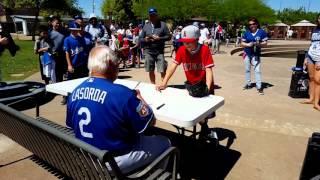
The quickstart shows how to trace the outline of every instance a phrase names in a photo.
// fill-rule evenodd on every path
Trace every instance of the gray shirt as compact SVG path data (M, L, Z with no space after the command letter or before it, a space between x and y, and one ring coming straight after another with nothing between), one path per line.
M165 41L169 41L170 39L170 34L168 29L165 23L161 21L157 21L159 22L155 24L152 24L151 22L144 25L143 29L140 36L140 41L143 45L144 48L147 53L154 54L163 54L164 52ZM156 41L152 42L145 42L144 38L152 35L156 35L160 37L160 39Z
M52 42L52 51L53 53L58 52L63 52L63 48L64 36L63 34L55 30L52 30L49 35L49 38Z

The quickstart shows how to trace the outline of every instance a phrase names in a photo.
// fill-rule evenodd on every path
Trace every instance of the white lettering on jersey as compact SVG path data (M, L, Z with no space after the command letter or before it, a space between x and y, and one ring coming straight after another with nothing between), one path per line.
M91 114L88 108L85 107L81 107L78 112L78 114L79 116L85 114L86 118L85 119L81 119L79 122L79 126L81 135L84 137L89 138L93 138L93 134L91 133L86 132L83 130L83 126L86 125L88 125L91 121Z
M102 91L99 89L86 87L84 88L80 88L75 91L72 96L72 101L80 100L84 99L85 100L89 100L103 104L105 100L107 93L106 91Z

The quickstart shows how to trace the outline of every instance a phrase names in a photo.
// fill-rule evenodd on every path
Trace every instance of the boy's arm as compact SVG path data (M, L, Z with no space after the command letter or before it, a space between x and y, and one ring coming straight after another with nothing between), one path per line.
M156 88L158 91L163 90L167 87L167 84L171 77L175 71L178 65L179 64L173 63L172 63L166 73L166 75L160 85L157 85Z
M210 90L210 89L213 85L214 81L213 72L211 67L207 68L206 69L206 84L209 90Z
M48 51L49 47L44 47L46 48L42 48L38 49L38 52L44 52Z
M72 73L73 71L73 67L70 59L69 52L67 51L64 53L66 54L66 58L68 67L68 72Z

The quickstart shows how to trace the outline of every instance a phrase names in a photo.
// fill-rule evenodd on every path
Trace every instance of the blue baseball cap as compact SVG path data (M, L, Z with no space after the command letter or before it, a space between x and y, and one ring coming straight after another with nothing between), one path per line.
M83 17L80 15L75 15L74 18L74 20L80 19L83 20Z
M157 15L157 11L156 8L150 8L148 12L149 12L149 15Z
M81 30L80 26L76 23L73 21L72 20L69 24L69 25L68 29L71 30Z

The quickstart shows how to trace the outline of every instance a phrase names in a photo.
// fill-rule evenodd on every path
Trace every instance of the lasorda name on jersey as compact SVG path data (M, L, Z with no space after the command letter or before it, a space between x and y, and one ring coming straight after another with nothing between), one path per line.
M72 101L80 100L82 99L94 101L102 104L104 103L107 93L106 91L101 91L100 89L85 87L75 90L77 91L73 93L72 97Z

